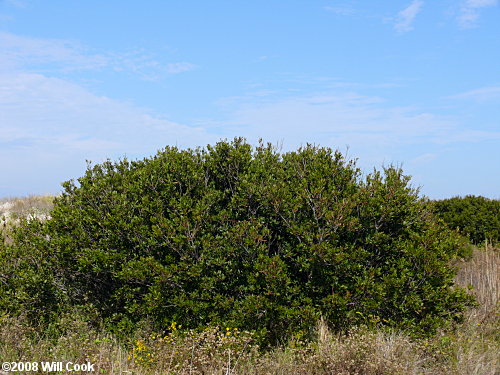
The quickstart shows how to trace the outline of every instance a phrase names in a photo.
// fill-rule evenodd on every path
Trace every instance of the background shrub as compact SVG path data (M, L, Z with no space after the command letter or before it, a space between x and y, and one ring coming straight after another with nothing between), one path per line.
M463 290L453 286L453 271L447 264L464 247L459 237L439 225L400 169L391 167L362 177L354 162L346 160L338 151L309 145L294 152L280 154L270 145L261 144L254 149L241 138L202 149L185 150L169 147L142 161L110 161L89 167L83 177L63 184L65 193L56 198L51 220L24 222L16 229L14 243L0 250L8 256L0 259L0 309L12 314L26 314L34 322L49 322L66 309L78 306L112 330L126 332L142 321L147 321L160 331L175 322L187 328L220 326L253 331L262 343L274 344L291 337L307 336L319 318L324 317L333 329L342 330L361 324L385 325L403 328L416 333L430 333L447 321L457 318L470 300Z
M458 229L461 233L469 238L474 244L478 244L486 240L496 245L500 240L500 200L494 200L479 196L468 195L464 197L456 197L432 202L433 210L436 215L441 218L450 229L454 230Z

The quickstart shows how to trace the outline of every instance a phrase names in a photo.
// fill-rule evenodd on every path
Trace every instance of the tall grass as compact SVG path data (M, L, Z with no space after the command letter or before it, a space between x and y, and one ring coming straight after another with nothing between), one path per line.
M54 196L49 195L39 196L31 195L33 196L21 197L8 197L0 198L0 235L2 235L9 244L11 241L8 230L19 223L20 219L27 218L27 219L36 218L43 220L49 219L53 204Z
M483 319L491 318L491 314L493 314L500 298L500 279L499 270L500 252L486 242L484 250L476 248L471 259L458 265L459 269L457 273L456 280L457 284L466 287L471 288L477 299L479 304L479 308L475 309L474 314L476 318Z
M4 218L6 220L16 220L34 215L38 217L48 217L53 206L53 202L54 196L49 195L41 196L36 196L21 197L14 197L0 198L0 218Z
M464 323L455 329L450 337L453 359L459 374L467 375L484 374L499 374L500 324L500 280L499 276L500 260L500 251L487 244L483 250L475 249L472 258L461 265L456 277L456 283L464 287L469 287L477 299L479 305L466 313Z

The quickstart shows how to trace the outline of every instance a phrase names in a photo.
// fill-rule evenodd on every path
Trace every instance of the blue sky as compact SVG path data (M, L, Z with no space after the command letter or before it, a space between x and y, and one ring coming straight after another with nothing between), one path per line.
M390 164L400 164L423 194L433 199L470 194L500 199L500 5L498 0L396 0L383 2L319 0L184 1L0 0L0 197L60 192L60 182L83 175L87 160L97 163L109 158L143 158L170 144L185 147L205 146L226 137L243 136L254 145L259 138L282 146L285 152L310 142L340 150L358 161L358 166L365 172Z

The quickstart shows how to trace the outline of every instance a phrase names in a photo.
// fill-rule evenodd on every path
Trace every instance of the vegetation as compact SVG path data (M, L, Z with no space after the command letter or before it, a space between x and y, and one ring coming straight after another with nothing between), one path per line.
M330 149L308 146L283 155L263 143L254 149L239 138L200 150L164 149L152 158L131 162L124 160L89 167L82 179L64 184L65 192L55 199L34 197L1 201L4 241L0 246L0 357L4 361L65 361L94 363L98 373L169 374L419 374L496 375L498 371L499 250L486 243L484 250L470 247L454 229L448 229L431 214L438 204L421 199L400 169L390 167L363 177L353 163ZM473 295L479 304L472 306Z
M457 229L474 243L479 244L485 240L494 243L499 243L500 239L500 200L493 200L478 196L469 195L464 197L457 197L433 202L433 210L435 214L443 220L450 229Z
M44 196L31 196L20 198L13 197L0 199L0 220L4 223L19 220L22 218L29 218L34 216L40 219L47 218L53 206L53 201L54 197L49 195Z
M0 235L3 235L6 241L10 243L11 241L10 232L13 226L18 225L23 219L28 220L36 219L43 221L50 218L50 211L52 210L54 197L47 195L45 196L30 196L22 198L14 197L0 199Z
M76 363L90 362L95 364L96 374L120 375L125 374L158 375L163 374L198 375L205 374L262 375L267 374L327 375L331 374L360 375L418 374L423 375L497 375L499 370L498 354L499 334L498 306L500 293L500 251L489 246L485 249L476 249L471 259L460 263L460 271L455 279L457 283L470 289L480 303L478 307L468 310L462 323L441 330L432 337L416 340L401 332L393 330L357 328L344 335L334 334L322 320L315 327L315 339L308 342L292 339L285 345L264 352L260 350L251 333L212 327L202 331L185 330L174 323L160 334L145 326L139 329L125 341L118 341L116 336L94 329L76 310L61 317L62 332L38 334L19 317L4 316L0 318L0 357L4 361L72 361Z
M437 224L402 171L391 167L362 178L354 163L331 149L309 146L281 155L270 145L260 145L255 150L240 138L203 149L191 150L165 149L152 158L131 162L124 160L92 166L77 183L67 182L63 194L55 199L50 221L31 220L22 222L12 233L13 244L4 247L0 265L0 309L12 316L22 315L33 325L50 326L63 314L78 307L94 325L102 323L113 333L129 334L143 321L160 331L174 322L191 329L221 326L254 332L260 344L274 345L292 338L311 337L315 322L322 317L336 333L358 325L386 326L404 329L415 334L430 334L447 322L459 318L471 299L463 289L452 287L454 273L448 263L464 249L461 239Z

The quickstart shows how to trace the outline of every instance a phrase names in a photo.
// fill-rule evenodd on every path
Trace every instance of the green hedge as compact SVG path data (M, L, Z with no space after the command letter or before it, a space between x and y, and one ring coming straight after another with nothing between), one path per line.
M470 301L463 290L452 287L453 270L448 267L449 262L462 248L461 240L452 232L435 223L432 215L400 169L390 167L362 177L354 162L329 149L309 145L294 152L280 154L270 145L261 144L254 149L241 138L202 149L184 150L168 147L153 157L138 161L105 162L89 168L77 182L64 182L64 193L56 199L51 219L45 223L27 221L17 230L13 245L1 249L6 256L1 258L0 308L12 314L24 314L38 324L52 322L62 310L75 305L83 306L96 320L103 320L111 330L131 330L138 322L148 321L161 331L174 321L188 328L218 325L256 331L263 342L273 344L293 335L307 334L322 315L338 331L360 324L374 324L401 327L417 333L431 332L448 320L456 318Z
M462 234L466 236L475 244L480 244L486 240L491 243L496 244L500 241L500 200L494 200L479 196L470 195L463 197L456 197L449 199L434 201L432 205L434 213L443 220L450 229L454 230L458 229Z

